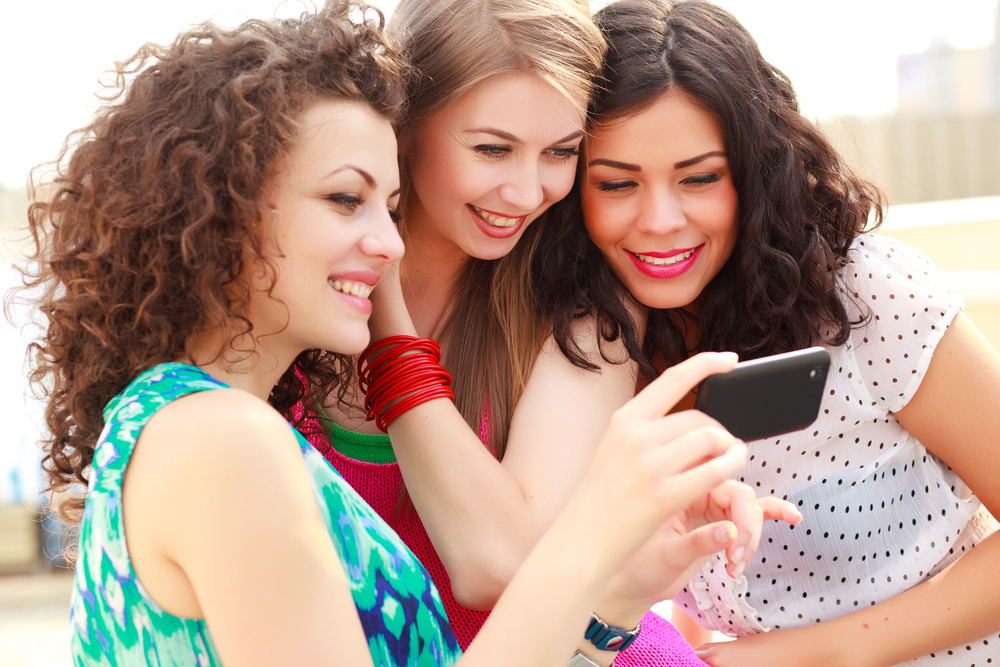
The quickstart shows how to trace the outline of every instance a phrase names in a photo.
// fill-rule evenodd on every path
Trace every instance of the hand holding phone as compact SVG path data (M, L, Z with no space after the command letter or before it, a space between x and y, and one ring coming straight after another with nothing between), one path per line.
M819 346L738 363L730 373L710 376L699 384L695 408L718 420L734 436L746 441L757 440L803 429L810 425L818 415L830 362L829 353Z

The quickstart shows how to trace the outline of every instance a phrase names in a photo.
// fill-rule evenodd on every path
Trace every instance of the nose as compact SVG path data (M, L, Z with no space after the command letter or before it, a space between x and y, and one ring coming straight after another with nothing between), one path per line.
M642 232L661 235L678 231L686 227L686 217L682 203L674 193L668 188L650 188L643 199L637 222L637 228Z
M361 250L366 256L383 258L386 263L393 263L399 261L404 253L404 245L395 223L386 209L377 213L369 230L361 240L360 245Z
M543 185L538 165L532 161L525 161L514 166L507 179L500 185L498 193L501 201L515 208L511 213L530 213L540 207L545 199Z

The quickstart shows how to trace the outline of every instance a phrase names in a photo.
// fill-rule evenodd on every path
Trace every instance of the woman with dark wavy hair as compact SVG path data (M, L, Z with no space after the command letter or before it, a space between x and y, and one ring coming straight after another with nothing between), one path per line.
M570 329L582 312L596 316L602 345L625 343L644 380L700 351L732 350L745 360L822 344L834 359L819 420L805 431L749 443L750 462L737 479L795 503L805 515L800 526L766 525L756 560L731 578L718 566L706 566L673 602L707 628L746 638L702 648L698 655L712 665L892 665L918 657L916 664L971 665L1000 659L1000 540L989 512L1000 512L1000 416L1000 359L962 312L962 301L941 286L931 263L915 249L870 233L882 220L884 201L878 188L851 170L811 123L801 116L788 78L765 61L751 35L728 13L705 0L619 0L594 16L608 43L575 193L556 207L536 263L535 286L551 312L559 347L581 367L590 367ZM693 645L706 637L689 633Z
M111 98L64 152L52 180L33 189L28 225L36 247L24 275L43 333L31 347L32 379L47 401L45 459L50 489L64 495L84 485L86 497L67 497L64 508L81 522L71 613L72 654L76 665L451 665L462 655L433 581L413 553L310 444L284 419L308 382L320 393L342 390L346 360L369 344L370 290L404 251L394 220L400 192L394 127L405 93L393 48L381 37L382 17L368 7L333 2L296 20L250 21L230 31L206 23L181 33L169 47L147 45L117 68ZM669 406L706 375L732 368L733 355L705 355L666 374L616 414L577 490L520 568L461 662L468 665L566 665L605 584L635 551L666 530L706 555L752 527L753 492L728 479L743 463L746 449L710 422L663 416ZM364 374L382 393L405 399L391 406L396 413L448 390L435 349L425 342L386 367L381 356ZM677 557L642 574L676 587L692 561Z

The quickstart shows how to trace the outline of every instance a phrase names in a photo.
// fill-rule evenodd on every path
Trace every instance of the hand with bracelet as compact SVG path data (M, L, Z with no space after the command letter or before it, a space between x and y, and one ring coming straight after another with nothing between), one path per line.
M639 621L652 605L675 594L712 554L725 549L728 560L727 568L732 576L739 577L756 549L763 521L773 519L795 524L802 518L790 503L772 498L758 500L750 487L727 479L690 505L670 517L615 576L598 605L602 615L594 614L585 633L583 642L571 665L607 665L637 637L641 629ZM369 419L375 420L381 430L386 430L393 420L407 411L435 398L451 398L450 376L440 365L440 350L435 341L397 334L373 343L359 358L358 367L361 388L366 394L365 407ZM683 437L686 431L695 431L706 421L719 430L720 426L700 413L688 413L663 417L671 423L663 437ZM670 373L683 375L678 380L683 384L685 368L681 366ZM615 458L621 458L620 448L616 448Z

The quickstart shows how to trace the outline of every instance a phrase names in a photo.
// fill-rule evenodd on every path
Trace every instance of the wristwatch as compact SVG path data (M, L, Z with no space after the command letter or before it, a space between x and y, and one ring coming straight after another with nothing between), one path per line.
M571 659L569 663L568 667L600 667L597 662L596 662L589 657L577 651Z
M599 618L596 614L592 614L590 623L585 633L585 639L589 640L598 650L623 652L637 638L641 630L641 623L631 630L627 630L621 627L609 625Z

